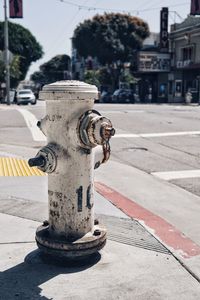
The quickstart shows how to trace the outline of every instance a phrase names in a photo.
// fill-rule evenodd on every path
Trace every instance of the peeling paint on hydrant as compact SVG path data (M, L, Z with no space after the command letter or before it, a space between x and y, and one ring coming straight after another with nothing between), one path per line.
M96 221L94 223L94 213L93 209L94 199L94 181L93 177L94 169L109 159L110 151L109 139L114 135L115 131L110 120L102 116L97 111L93 110L94 100L97 96L98 92L96 87L79 81L61 81L45 86L40 94L40 98L46 101L46 116L37 124L47 137L48 144L38 152L35 158L29 160L29 166L36 166L41 170L48 173L49 220L39 227L36 233L36 240L39 248L45 253L73 259L90 255L98 251L105 245L106 239L106 229ZM94 149L96 146L101 147L102 153L98 159L95 156Z

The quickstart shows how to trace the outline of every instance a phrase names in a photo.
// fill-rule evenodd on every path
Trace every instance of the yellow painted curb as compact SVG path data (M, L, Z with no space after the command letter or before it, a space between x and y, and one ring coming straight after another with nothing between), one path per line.
M0 176L46 176L46 174L35 167L30 168L26 160L14 158L12 157L0 157Z

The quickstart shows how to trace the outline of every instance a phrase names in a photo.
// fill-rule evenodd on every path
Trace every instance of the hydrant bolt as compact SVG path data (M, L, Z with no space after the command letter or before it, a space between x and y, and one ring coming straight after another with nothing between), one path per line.
M94 236L98 236L101 235L101 231L99 229L95 229L97 230L94 230Z

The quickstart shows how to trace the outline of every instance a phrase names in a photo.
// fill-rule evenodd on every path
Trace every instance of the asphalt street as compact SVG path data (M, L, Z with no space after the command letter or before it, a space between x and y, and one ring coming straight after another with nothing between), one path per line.
M100 112L111 119L117 130L118 137L113 138L111 142L112 150L112 159L126 165L131 166L150 174L157 172L171 172L180 171L175 178L169 176L169 181L195 194L200 195L200 188L198 180L199 174L192 174L191 178L186 174L184 179L184 171L191 170L200 170L200 136L198 131L200 130L200 106L156 105L98 105ZM136 137L131 137L131 133L139 135Z

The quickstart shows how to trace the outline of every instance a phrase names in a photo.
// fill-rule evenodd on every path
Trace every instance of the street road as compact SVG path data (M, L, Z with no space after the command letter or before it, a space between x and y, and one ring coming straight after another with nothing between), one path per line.
M200 187L199 183L200 171L200 106L180 106L158 105L97 105L100 112L111 119L116 130L116 136L112 140L112 159L137 168L141 170L167 180L190 191L195 194L200 195Z
M125 191L131 199L164 218L200 245L199 228L199 218L200 198L195 196L200 196L200 186L199 182L200 172L200 106L171 105L109 104L95 104L95 109L111 120L116 130L116 135L112 138L111 145L112 152L110 162L96 170L96 180L107 180L109 185ZM34 156L42 146L46 144L45 139L36 126L36 122L45 116L45 102L39 100L36 106L32 106L0 105L0 156L15 156L27 159ZM174 186L179 189L175 191L185 190L189 192L174 199L171 192ZM169 189L168 201L161 196L167 194ZM143 180L149 182L148 186L143 185ZM107 174L112 170L112 174ZM189 212L188 205L191 208Z
M113 104L96 104L95 109L99 110L102 114L111 119L116 130L116 136L112 139L111 144L112 152L111 159L136 168L163 179L171 182L195 194L200 195L200 187L199 183L200 171L200 106L158 105L137 105L127 104L121 105ZM36 122L45 116L45 102L39 101L36 106L17 106L13 105L9 107L5 105L0 105L0 151L27 158L38 149L45 144L45 138L42 138L36 126ZM33 116L27 114L28 121L24 119L23 112L30 112ZM31 134L36 131L36 138ZM32 116L36 117L34 120Z

